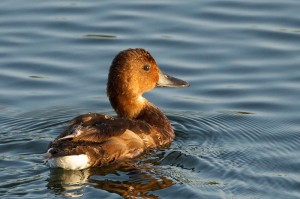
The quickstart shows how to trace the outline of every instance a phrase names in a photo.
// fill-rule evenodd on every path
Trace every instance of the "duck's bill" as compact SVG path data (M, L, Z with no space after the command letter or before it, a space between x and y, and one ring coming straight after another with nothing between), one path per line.
M180 79L173 77L161 71L159 71L159 79L156 85L158 87L188 87L189 85L189 83Z

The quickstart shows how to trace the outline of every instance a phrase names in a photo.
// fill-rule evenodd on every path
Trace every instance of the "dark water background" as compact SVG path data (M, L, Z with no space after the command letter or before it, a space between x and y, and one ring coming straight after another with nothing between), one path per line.
M30 0L0 0L0 186L0 198L66 198L70 197L93 198L118 198L122 197L153 198L300 198L300 11L300 0L275 1L245 0L229 1L215 0L193 1L130 1ZM157 89L144 95L166 113L176 131L176 140L169 149L155 151L132 164L125 164L119 167L98 168L79 171L67 171L47 168L41 161L41 156L45 151L50 140L54 139L64 127L65 123L74 116L88 112L114 114L105 94L107 74L111 61L118 51L128 48L141 47L149 50L163 70L190 82L192 87L184 89Z

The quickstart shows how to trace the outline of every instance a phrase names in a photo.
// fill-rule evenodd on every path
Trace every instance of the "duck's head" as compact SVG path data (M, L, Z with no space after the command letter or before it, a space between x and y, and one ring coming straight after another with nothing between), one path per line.
M145 100L141 95L146 92L151 90L156 87L186 87L190 85L187 82L173 77L161 71L158 66L156 62L149 52L145 50L140 48L135 49L128 49L120 52L116 56L112 62L109 73L108 77L107 88L107 94L113 107L120 116L127 117L134 117L138 111L143 105ZM136 111L130 111L133 113L128 113L122 109L128 109L130 105L132 110L137 109Z

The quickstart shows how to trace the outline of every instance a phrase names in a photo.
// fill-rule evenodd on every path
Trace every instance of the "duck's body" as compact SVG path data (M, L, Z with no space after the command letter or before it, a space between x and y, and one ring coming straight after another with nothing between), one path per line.
M152 89L157 86L164 86L181 87L188 86L188 83L178 79L173 78L161 72L152 56L146 51L142 49L129 49L119 53L114 59L110 68L109 76L107 86L107 94L113 107L119 116L115 117L95 113L91 113L79 116L70 121L65 131L60 135L50 144L46 157L49 166L75 170L91 167L107 165L122 160L139 156L142 153L149 149L158 148L168 144L174 140L174 132L168 119L158 108L142 97L142 94Z

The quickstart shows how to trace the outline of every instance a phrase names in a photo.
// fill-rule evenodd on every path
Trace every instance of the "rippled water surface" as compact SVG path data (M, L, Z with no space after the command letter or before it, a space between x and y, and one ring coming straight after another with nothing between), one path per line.
M93 198L252 198L300 198L300 146L300 1L293 0L283 1L258 1L254 0L218 1L119 1L43 0L1 0L0 5L0 177L0 198L66 198L70 197ZM170 148L154 151L133 162L128 162L105 168L95 168L78 171L67 171L60 169L49 169L42 161L41 156L46 150L48 143L63 130L67 121L75 116L88 112L115 114L108 101L105 92L108 69L113 58L119 51L131 47L140 47L148 49L164 71L191 82L191 87L183 89L158 88L144 95L166 113L176 132L176 139Z

